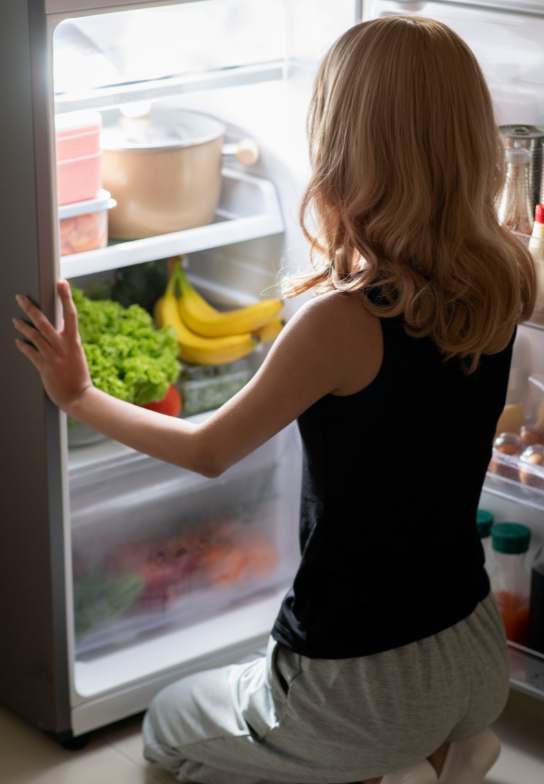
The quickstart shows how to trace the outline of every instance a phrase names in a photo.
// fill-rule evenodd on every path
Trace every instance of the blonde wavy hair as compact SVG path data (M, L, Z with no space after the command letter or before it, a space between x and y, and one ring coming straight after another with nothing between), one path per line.
M318 70L308 117L308 129L312 174L301 205L300 222L310 246L314 273L290 278L284 292L289 296L312 290L334 289L362 293L369 311L380 318L402 315L408 333L416 337L430 336L446 358L460 357L468 372L475 370L482 354L498 353L509 344L515 324L531 315L536 293L534 264L527 250L518 239L498 223L495 204L504 181L504 153L486 82L473 53L460 37L445 25L427 18L394 16L357 24L340 37L330 50ZM307 226L308 211L312 211L317 229L314 235ZM322 255L321 263L316 265L315 253Z

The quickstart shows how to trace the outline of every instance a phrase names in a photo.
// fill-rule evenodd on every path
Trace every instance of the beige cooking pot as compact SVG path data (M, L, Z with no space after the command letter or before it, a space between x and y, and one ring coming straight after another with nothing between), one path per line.
M256 145L250 140L245 140L237 145L223 145L225 126L213 117L179 108L174 104L156 102L144 116L128 117L119 113L105 118L102 137L103 159L103 187L110 191L118 206L109 213L109 235L111 239L127 240L178 231L207 224L212 221L219 201L221 182L222 155L234 154L245 166L254 163L258 157Z

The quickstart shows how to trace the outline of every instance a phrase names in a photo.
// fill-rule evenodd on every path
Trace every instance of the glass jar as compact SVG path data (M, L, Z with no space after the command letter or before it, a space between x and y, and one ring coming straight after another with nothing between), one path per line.
M500 223L513 232L523 235L528 238L532 235L533 224L533 212L529 188L530 156L527 149L517 147L505 149L506 163L506 173L505 184L498 207L498 215Z
M522 645L527 645L528 639L530 576L525 566L525 562L531 539L531 531L527 526L512 522L496 523L492 529L492 541L494 568L492 579L492 589L502 616L507 638L512 641Z

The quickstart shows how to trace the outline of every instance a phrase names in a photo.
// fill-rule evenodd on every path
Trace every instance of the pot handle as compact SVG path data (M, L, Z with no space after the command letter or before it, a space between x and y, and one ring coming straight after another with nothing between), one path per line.
M224 144L222 151L223 156L234 156L243 166L250 166L255 164L259 158L259 148L256 142L250 138L246 138L234 143Z

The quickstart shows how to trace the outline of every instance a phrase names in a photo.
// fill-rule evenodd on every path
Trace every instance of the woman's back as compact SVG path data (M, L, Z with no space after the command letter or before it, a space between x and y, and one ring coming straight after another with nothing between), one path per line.
M326 395L307 409L298 419L304 450L300 537L302 560L294 585L285 599L274 628L275 638L302 654L316 658L342 658L365 655L394 648L437 633L468 616L490 590L475 524L476 510L489 459L495 426L505 401L513 341L499 354L483 356L475 373L466 374L459 359L446 361L430 339L409 337L400 318L382 319L383 359L377 375L369 385L352 395Z

